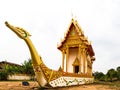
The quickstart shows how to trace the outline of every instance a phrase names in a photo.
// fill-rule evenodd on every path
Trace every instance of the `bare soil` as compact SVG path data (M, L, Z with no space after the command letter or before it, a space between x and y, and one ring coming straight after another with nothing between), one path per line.
M0 90L34 90L38 90L38 85L39 86L37 82L29 81L28 80L29 86L26 86L22 85L22 81L1 81L0 84ZM37 89L36 89L36 88L37 88Z
M49 90L120 90L120 88L112 86L106 85L82 85L78 86L74 86L70 87L60 88L48 89ZM47 90L46 88L45 90Z
M40 88L37 82L35 81L27 81L29 82L29 86L26 86L22 85L22 81L1 81L0 84L0 90L120 90L120 87L118 87L115 85L97 84L84 85L76 86L66 87L56 88L52 88L44 89Z

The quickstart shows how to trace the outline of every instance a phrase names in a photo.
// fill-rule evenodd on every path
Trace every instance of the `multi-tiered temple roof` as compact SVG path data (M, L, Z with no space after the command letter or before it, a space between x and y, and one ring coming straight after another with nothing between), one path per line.
M66 43L66 42L70 35L73 36L71 35L75 36L75 35L79 37L76 37L80 39L78 40L83 43L81 44L85 44L83 45L87 47L84 48L89 52L91 56L94 56L95 55L90 41L88 39L84 34L84 33L80 27L77 21L77 20L72 19L67 31L64 36L63 40L61 42L58 46L57 48L60 50L62 50L62 49ZM79 43L79 42L78 41L78 43Z

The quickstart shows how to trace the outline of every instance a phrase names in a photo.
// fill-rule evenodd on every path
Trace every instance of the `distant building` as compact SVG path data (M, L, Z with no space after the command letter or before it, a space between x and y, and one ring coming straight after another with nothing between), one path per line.
M36 77L25 74L19 73L17 74L9 75L8 78L8 80L31 80L35 78ZM21 67L22 66L18 64L5 61L1 61L0 64L0 71L4 71L6 66L6 65L13 66Z
M21 66L21 65L9 62L5 61L1 61L0 64L0 71L5 69L6 65L13 66Z

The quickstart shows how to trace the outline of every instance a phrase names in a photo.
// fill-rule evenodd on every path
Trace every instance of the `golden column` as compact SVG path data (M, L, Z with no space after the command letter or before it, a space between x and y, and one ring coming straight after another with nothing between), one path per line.
M66 72L68 72L68 62L69 52L69 48L67 44L66 49Z
M86 62L87 62L87 68L86 66L87 70L87 74L89 75L89 65L88 58Z
M91 62L90 65L90 76L92 76L92 66L93 62Z
M85 73L89 72L88 71L88 69L87 64L88 66L87 59L87 53L86 55L87 51L85 49Z
M63 49L62 54L62 68L64 72L64 63L65 55L65 51Z
M91 58L89 54L88 55L88 60L87 58L88 64L88 73L91 77L91 67L92 69L91 65L92 61L91 63Z
M81 67L82 69L81 64L82 66L81 61L81 45L79 45L78 58L80 63L79 64L79 71L81 74Z
M83 48L83 72L84 74L86 69L84 68L86 68L85 65L85 60L86 62L85 57L85 48Z

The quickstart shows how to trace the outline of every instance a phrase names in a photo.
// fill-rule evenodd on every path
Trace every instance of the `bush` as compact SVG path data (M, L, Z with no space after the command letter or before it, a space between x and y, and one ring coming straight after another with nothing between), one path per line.
M0 80L7 80L8 76L8 73L6 72L0 72Z

